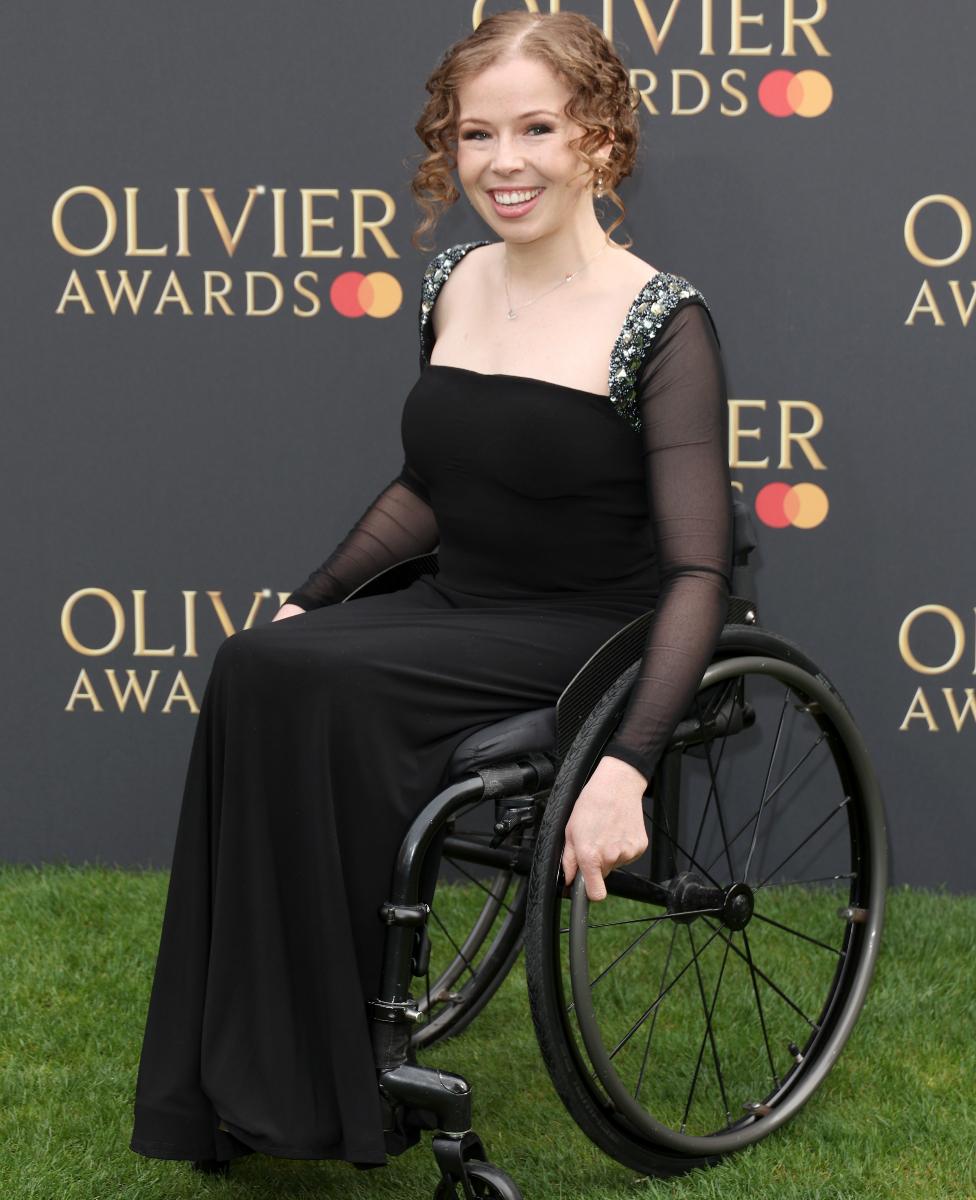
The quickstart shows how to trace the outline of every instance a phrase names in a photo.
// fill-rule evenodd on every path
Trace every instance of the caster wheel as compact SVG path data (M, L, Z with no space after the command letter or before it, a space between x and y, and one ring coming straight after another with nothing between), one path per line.
M213 1159L204 1159L192 1161L192 1170L207 1174L225 1176L230 1174L230 1162Z
M492 1164L470 1159L465 1165L470 1187L470 1195L478 1200L523 1200L522 1193L513 1179L505 1172ZM464 1200L467 1195L460 1182L453 1182L442 1178L434 1194L434 1200Z

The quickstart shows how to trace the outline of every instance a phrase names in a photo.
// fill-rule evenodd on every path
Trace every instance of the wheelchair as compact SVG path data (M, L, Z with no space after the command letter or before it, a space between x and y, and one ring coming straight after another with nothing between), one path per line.
M419 1064L417 1054L462 1031L490 1001L523 950L532 1021L548 1073L567 1110L586 1135L616 1161L646 1176L666 1177L711 1164L762 1139L792 1118L826 1078L862 1010L877 956L885 906L888 854L883 802L869 756L852 714L826 675L791 641L759 626L748 558L756 543L747 508L733 491L733 585L725 627L688 711L675 727L642 802L648 837L646 854L605 877L607 896L591 911L580 871L569 888L560 872L564 833L572 808L619 722L636 677L653 609L621 628L582 665L551 708L519 714L473 732L455 748L437 793L413 821L395 864L389 897L378 914L388 927L380 993L369 1005L379 1091L389 1130L409 1111L424 1117L440 1172L434 1199L522 1196L514 1179L489 1160L471 1125L471 1087L460 1075ZM343 601L394 590L438 569L436 552L396 563L364 583Z

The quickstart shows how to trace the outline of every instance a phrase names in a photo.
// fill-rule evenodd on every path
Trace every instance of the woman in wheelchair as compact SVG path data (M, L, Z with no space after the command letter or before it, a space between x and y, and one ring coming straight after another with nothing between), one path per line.
M416 127L427 151L412 185L429 230L462 192L494 238L454 244L428 261L419 293L420 372L402 406L403 464L338 546L283 603L272 622L227 637L215 655L191 749L137 1083L132 1150L217 1171L249 1152L379 1166L433 1128L442 1196L518 1196L515 1182L488 1161L470 1125L470 1087L461 1077L417 1063L417 1052L464 1027L488 1001L524 946L533 1018L553 1084L584 1132L620 1161L648 1174L683 1171L755 1141L791 1115L821 1080L853 1024L872 970L884 898L883 823L869 762L845 706L823 675L796 647L757 626L755 605L731 586L751 547L728 477L726 377L712 311L694 283L611 240L595 205L633 171L638 145L637 101L618 55L586 17L517 12L490 17L446 54L426 84L430 97Z

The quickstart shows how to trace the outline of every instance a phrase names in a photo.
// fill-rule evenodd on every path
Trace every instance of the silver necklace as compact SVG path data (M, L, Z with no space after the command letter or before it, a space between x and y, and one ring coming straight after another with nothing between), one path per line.
M563 279L540 295L518 307L517 309L512 307L509 293L508 274L508 262L506 257L504 274L505 280L506 299L508 303L508 310L507 315L508 319L515 319L519 310L525 308L574 278L602 253L610 243L606 242L600 251L574 272L566 275Z

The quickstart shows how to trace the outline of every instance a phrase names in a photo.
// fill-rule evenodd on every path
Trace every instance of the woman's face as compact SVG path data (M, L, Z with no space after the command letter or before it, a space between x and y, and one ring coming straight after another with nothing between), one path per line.
M567 143L582 133L582 127L566 118L562 112L572 93L545 64L522 56L498 62L464 82L458 89L457 169L460 185L474 208L503 239L533 240L577 220L588 210L592 217L591 175ZM534 194L527 202L504 205L502 201L514 191Z

